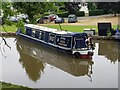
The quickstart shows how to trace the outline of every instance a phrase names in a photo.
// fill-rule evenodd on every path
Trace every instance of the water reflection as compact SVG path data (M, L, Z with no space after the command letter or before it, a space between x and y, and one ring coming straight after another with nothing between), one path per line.
M30 52L31 54L31 49L28 48L23 46L24 45L20 45L16 44L17 46L17 50L19 51L20 57L19 61L22 65L24 69L25 67L25 70L31 80L35 81L39 80L40 77L42 72L43 72L44 68L45 67L43 62L40 60L39 60L36 58L32 56L31 56Z
M40 45L35 44L29 41L21 39L17 39L17 41L14 40L17 38L9 37L5 39L10 47L11 45L11 49L9 49L6 45L5 47L3 42L0 47L4 49L2 53L7 57L2 56L1 64L2 64L1 70L0 70L2 78L0 79L1 81L15 84L34 88L117 88L118 86L118 61L117 61L120 57L120 43L117 43L113 41L94 41L96 46L94 52L95 52L92 59L86 60L77 60L72 57L73 56L68 56L58 52L52 49L47 48ZM115 64L112 63L116 62L115 63ZM92 82L89 81L92 80Z
M98 55L103 55L109 60L111 60L111 63L114 63L118 60L120 60L120 53L119 49L120 51L120 46L118 42L110 41L95 41L100 44L99 45Z
M91 78L92 70L92 66L94 62L90 59L85 60L75 59L74 57L62 54L57 51L47 48L43 46L34 44L29 41L18 38L17 41L17 42L16 46L18 51L20 55L20 59L19 60L23 67L24 68L25 68L27 74L31 80L35 81L39 80L39 79L41 75L44 70L45 66L46 63L50 65L58 68L74 76L82 76L86 75Z

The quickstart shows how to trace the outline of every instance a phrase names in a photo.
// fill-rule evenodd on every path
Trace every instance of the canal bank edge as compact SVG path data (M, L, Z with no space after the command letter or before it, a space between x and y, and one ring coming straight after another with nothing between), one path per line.
M114 40L114 38L110 36L103 36L93 35L92 38L94 40ZM16 36L16 33L14 32L0 32L0 37L1 37L4 36L2 37L12 36Z
M2 37L7 36L16 36L16 33L14 32L0 32L0 37L1 37L4 36Z
M14 89L13 90L15 89L20 90L32 90L34 89L22 86L9 83L3 82L0 81L0 90Z

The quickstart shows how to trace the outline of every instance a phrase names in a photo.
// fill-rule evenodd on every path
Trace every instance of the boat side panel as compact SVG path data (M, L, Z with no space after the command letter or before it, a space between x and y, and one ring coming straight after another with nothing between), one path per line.
M50 45L49 43L45 43L39 40L32 37L28 37L30 36L26 37L26 35L20 34L18 34L19 36L33 42L47 47L54 49L58 51L63 52L67 54L72 54L72 51L71 50L67 50L63 49L58 46L58 47L53 46L55 45Z

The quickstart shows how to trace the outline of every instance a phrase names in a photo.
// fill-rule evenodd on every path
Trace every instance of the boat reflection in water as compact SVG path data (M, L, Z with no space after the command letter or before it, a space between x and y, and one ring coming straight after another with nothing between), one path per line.
M37 45L33 43L32 43L29 41L18 38L17 41L17 49L20 55L20 59L19 60L23 67L24 68L25 68L27 74L31 80L35 81L39 80L41 75L45 68L46 64L48 64L52 66L56 67L72 75L77 76L82 76L87 75L91 80L92 69L92 65L95 63L90 59L85 59L79 60L81 59L76 59L72 56L66 55L61 53L61 52L50 49L45 47L41 45Z
M102 55L105 56L109 61L110 59L112 64L113 63L117 62L117 60L120 61L120 43L112 41L95 41L100 44L99 45L98 55Z

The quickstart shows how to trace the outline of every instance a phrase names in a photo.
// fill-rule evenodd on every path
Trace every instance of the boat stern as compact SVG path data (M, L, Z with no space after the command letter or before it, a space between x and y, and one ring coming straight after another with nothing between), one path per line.
M72 53L75 57L76 58L91 58L92 57L94 53L92 49L85 49L83 50L73 50Z

